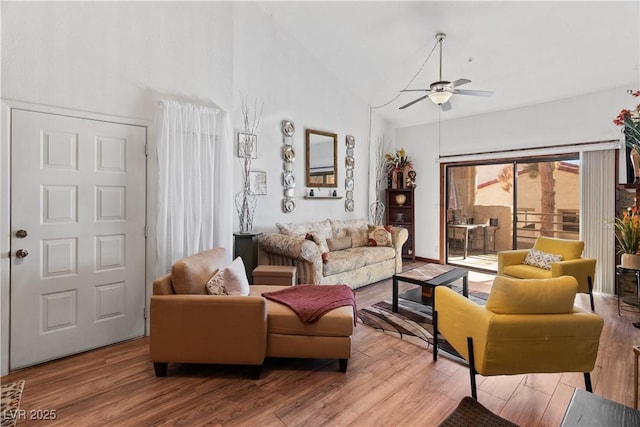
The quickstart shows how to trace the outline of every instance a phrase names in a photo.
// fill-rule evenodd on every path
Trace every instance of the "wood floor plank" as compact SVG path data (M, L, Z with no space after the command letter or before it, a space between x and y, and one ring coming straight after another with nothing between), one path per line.
M538 425L543 416L546 409L551 399L551 396L524 385L520 384L514 392L512 396L507 402L499 415L510 420L516 424L521 425L529 424Z
M569 404L575 388L566 385L559 382L540 421L540 426L545 426L554 427L560 425L567 407Z
M149 357L149 338L136 339L14 372L0 379L2 383L26 379L21 405L21 409L55 409L59 417L46 426L86 426L209 425L219 427L253 425L281 427L298 426L435 426L455 408L462 397L470 394L468 368L441 355L434 364L431 351L400 340L360 324L353 335L353 349L347 373L338 372L336 360L266 359L261 379L252 380L249 367L238 366L169 364L168 377L156 378ZM559 424L575 387L585 388L582 373L565 373L491 377L476 376L479 401L490 410L522 426L554 426ZM605 398L632 406L633 344L640 343L640 330L631 325L640 315L636 313L617 314L617 299L596 293L596 312L605 319L596 366L592 375L595 393ZM387 281L356 290L359 307L391 298L391 281ZM18 422L18 427L44 424L33 419ZM487 281L481 278L477 289L470 283L471 290L487 290ZM577 296L576 303L588 309L588 299Z

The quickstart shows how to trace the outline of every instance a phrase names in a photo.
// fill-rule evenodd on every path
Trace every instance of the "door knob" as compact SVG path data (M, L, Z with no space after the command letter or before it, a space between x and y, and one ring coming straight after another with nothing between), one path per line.
M26 230L21 229L17 231L15 235L16 235L17 238L23 238L27 237L28 234Z
M28 252L26 249L18 249L16 252L16 257L19 258L23 258L27 257L29 253Z

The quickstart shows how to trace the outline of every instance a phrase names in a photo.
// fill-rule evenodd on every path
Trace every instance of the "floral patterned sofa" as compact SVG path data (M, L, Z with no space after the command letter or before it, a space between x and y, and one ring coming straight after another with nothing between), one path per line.
M354 289L385 279L402 270L402 247L408 236L407 230L401 227L377 226L370 226L366 219L339 220L326 219L318 222L297 224L293 223L284 224L276 223L280 233L266 233L259 237L259 245L270 265L292 265L297 267L298 283L321 284L345 284Z

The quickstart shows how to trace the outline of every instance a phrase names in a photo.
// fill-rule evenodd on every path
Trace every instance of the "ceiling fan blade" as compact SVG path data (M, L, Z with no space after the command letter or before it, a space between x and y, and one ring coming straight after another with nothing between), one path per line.
M459 89L452 91L457 94L467 95L480 96L490 96L494 93L491 91L471 90Z
M430 89L403 89L405 90L401 90L401 92L419 92L430 91Z
M428 98L429 95L425 95L411 102L400 107L398 108L400 109L404 109L418 102L427 98Z
M440 105L442 111L448 111L452 109L452 105L451 105L450 101L448 101Z
M457 80L456 80L451 83L451 87L453 88L467 84L471 82L471 80L465 79L459 79Z

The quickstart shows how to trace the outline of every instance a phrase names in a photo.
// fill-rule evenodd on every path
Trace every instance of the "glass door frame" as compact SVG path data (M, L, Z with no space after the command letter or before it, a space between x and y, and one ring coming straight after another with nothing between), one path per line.
M440 163L440 258L439 262L444 265L449 261L448 230L448 207L450 194L449 175L451 167L465 167L502 164L506 165L513 164L513 170L517 171L518 165L525 163L536 163L543 162L580 160L580 156L578 152L569 152L563 154L524 156L485 160L470 160L455 162ZM518 233L516 228L517 224L518 207L517 198L518 181L517 172L513 174L512 182L513 188L512 202L513 209L511 217L512 237L511 248L517 248Z

